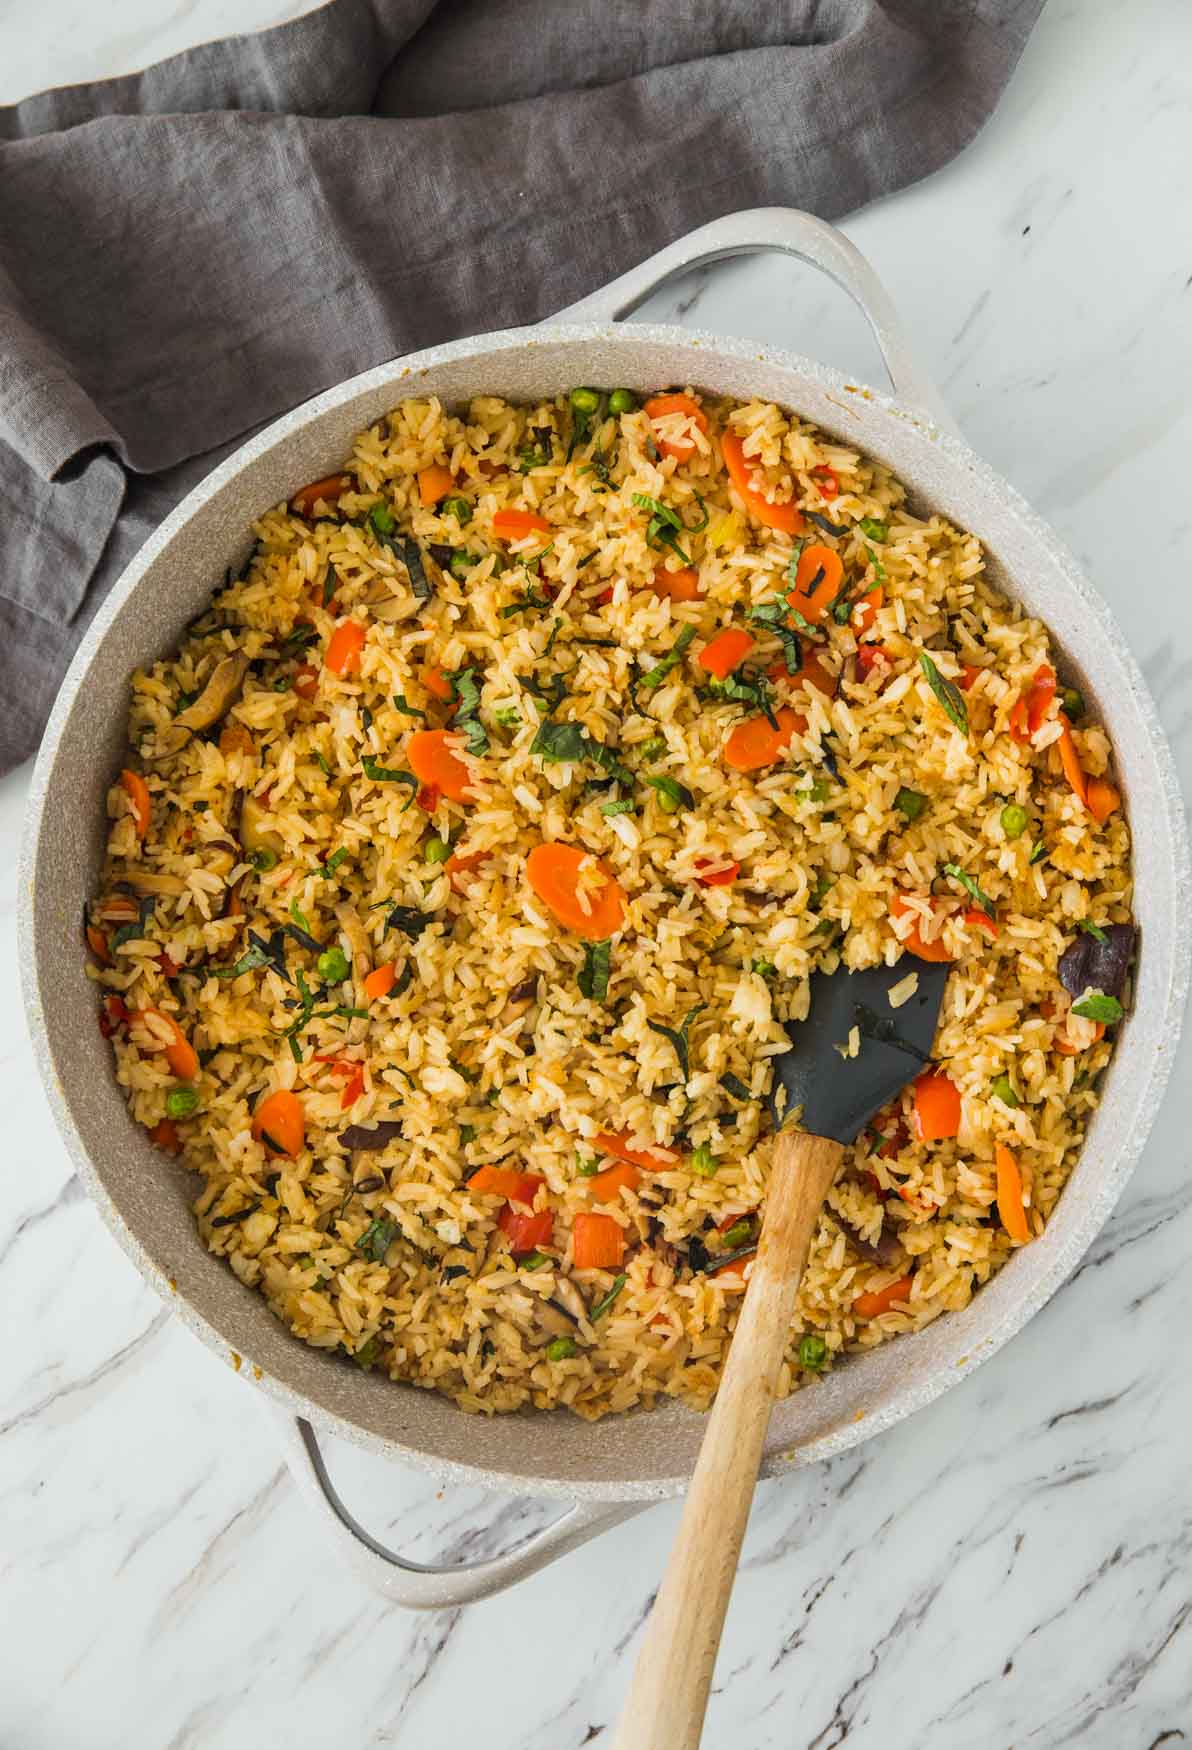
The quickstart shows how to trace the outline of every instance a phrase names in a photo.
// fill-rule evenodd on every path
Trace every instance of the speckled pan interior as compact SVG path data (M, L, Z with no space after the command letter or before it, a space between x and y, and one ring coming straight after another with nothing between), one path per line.
M529 401L586 381L645 389L685 380L716 394L774 399L892 467L918 505L940 509L983 540L1001 585L1047 622L1112 737L1133 831L1140 954L1135 1012L1124 1028L1081 1159L1042 1239L1022 1250L966 1310L866 1355L776 1407L768 1438L767 1471L840 1452L927 1403L1004 1343L1065 1280L1108 1215L1140 1153L1169 1070L1183 1007L1189 963L1188 850L1174 768L1145 685L1109 612L1052 534L1017 495L963 446L914 413L801 357L672 328L551 326L467 340L370 371L286 416L218 468L168 519L125 573L82 644L57 703L36 770L22 872L23 939L34 946L24 974L29 1017L42 1073L70 1154L108 1224L143 1274L205 1343L260 1369L262 1387L318 1427L441 1474L529 1492L585 1499L646 1499L680 1490L693 1466L705 1423L679 1406L588 1424L560 1412L469 1418L443 1398L358 1371L293 1339L256 1295L202 1248L188 1210L193 1185L129 1117L96 1023L95 990L84 975L78 919L102 859L105 790L121 759L131 670L170 650L228 567L245 558L254 516L342 462L356 433L404 397L434 394L450 405L482 393Z

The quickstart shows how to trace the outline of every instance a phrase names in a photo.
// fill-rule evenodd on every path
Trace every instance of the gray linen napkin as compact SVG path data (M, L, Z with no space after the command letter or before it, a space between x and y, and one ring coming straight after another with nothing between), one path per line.
M267 32L204 46L131 77L44 93L0 113L0 770L33 752L71 653L99 602L154 526L218 459L257 425L374 363L445 338L534 321L581 296L710 217L753 205L790 204L833 217L938 168L975 136L1016 64L1041 0L574 0L334 0L314 13Z

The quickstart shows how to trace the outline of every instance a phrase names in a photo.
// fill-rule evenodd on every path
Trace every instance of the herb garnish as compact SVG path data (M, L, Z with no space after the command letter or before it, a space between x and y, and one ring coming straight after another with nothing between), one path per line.
M626 1285L627 1281L627 1275L622 1273L615 1278L609 1290L603 1298L594 1306L589 1315L589 1322L593 1323L610 1309Z
M325 877L330 877L341 864L347 859L349 852L347 847L340 847L329 856L318 872Z
M435 914L422 912L418 908L399 904L390 910L385 922L385 933L392 929L399 929L409 940L417 940L424 930L436 921Z
M355 1243L355 1249L375 1263L383 1262L389 1247L400 1231L397 1222L384 1218L374 1218Z
M425 719L427 714L423 709L413 706L402 694L394 694L392 700L394 707L401 712L409 716Z
M684 653L696 635L696 626L686 623L680 630L674 644L658 664L641 676L636 685L652 690L661 684L667 676L681 661Z
M213 977L220 979L230 979L272 963L267 948L262 945L252 945L232 967L210 969Z
M447 673L446 678L451 684L456 705L453 727L468 734L467 751L473 755L483 755L489 751L489 740L479 717L480 691L475 670L470 666Z
M1121 1020L1124 1013L1122 1005L1117 998L1094 990L1087 993L1077 1002L1072 1005L1072 1013L1083 1018L1106 1024L1112 1024Z
M996 914L994 902L984 893L975 880L956 864L948 863L943 866L943 872L960 883L978 906L989 918L994 918Z
M963 695L954 682L942 676L932 657L924 650L919 655L920 664L934 694L950 720L967 736L969 729L966 703Z
M817 512L805 510L803 514L827 534L835 538L843 537L848 532L844 527L833 524L828 518Z
M541 724L530 749L531 754L536 754L549 763L571 763L587 760L593 761L619 782L633 783L633 775L619 760L616 751L590 737L579 723L561 723L548 718Z
M751 705L765 716L767 721L776 732L780 728L772 707L772 690L766 676L760 671L743 665L723 680L712 678L705 690L707 696L719 702L737 702Z
M694 808L695 799L691 791L672 777L665 775L654 775L645 777L645 783L658 793L658 805L664 813L670 814L677 813L682 808Z
M709 514L702 496L697 491L696 495L703 513L701 522L686 525L675 511L649 495L636 493L632 495L634 505L651 513L647 531L647 543L652 548L668 547L688 566L692 561L679 543L679 532L700 533L708 526Z
M857 525L861 532L870 539L885 544L888 539L888 523L869 517L863 517Z
M689 1030L694 1019L706 1008L707 1004L699 1003L688 1012L677 1030L652 1021L647 1023L651 1030L668 1039L675 1050L683 1082L686 1083L690 1076L689 1039Z
M719 1085L735 1099L746 1102L751 1102L754 1098L748 1087L734 1074L730 1072L721 1077Z
M374 782L398 782L406 785L417 791L419 782L412 772L401 769L385 767L372 757L364 756L361 762L364 775Z
M922 814L928 800L925 794L906 787L900 787L894 799L894 806L909 823L915 820Z
M1104 930L1088 919L1077 920L1077 928L1090 936L1099 943L1105 943L1108 939Z
M581 995L592 1001L603 1003L607 996L611 962L611 941L607 939L597 942L586 942L584 950L584 964L576 979Z

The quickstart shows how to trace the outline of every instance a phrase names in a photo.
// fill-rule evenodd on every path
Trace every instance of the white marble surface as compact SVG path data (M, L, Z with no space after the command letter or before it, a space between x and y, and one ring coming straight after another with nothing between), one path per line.
M281 1469L270 1423L251 1390L173 1323L106 1235L72 1178L37 1085L16 997L15 850L27 773L0 784L0 943L7 1001L0 1010L0 1078L7 1144L0 1202L0 1746L7 1750L231 1750L263 1743L444 1749L481 1736L487 1750L564 1750L608 1742L640 1625L676 1524L677 1505L658 1507L493 1603L421 1618L380 1605L337 1565ZM1192 1741L1192 1367L1192 1187L1187 1100L1192 1044L1188 1043L1133 1187L1077 1276L1018 1339L945 1400L857 1454L760 1489L718 1671L706 1742L742 1750L1058 1750L1145 1750ZM1153 687L1192 794L1192 625L1187 474L1192 457L1192 11L1183 0L1051 0L1001 109L970 152L938 176L850 220L973 443L1050 517L1113 604ZM122 72L230 28L268 23L302 9L283 0L0 1L0 102L56 81ZM656 314L784 342L874 376L870 342L835 296L781 262L723 267L657 301ZM483 1552L547 1511L454 1490L341 1451L332 1470L359 1516L417 1557Z

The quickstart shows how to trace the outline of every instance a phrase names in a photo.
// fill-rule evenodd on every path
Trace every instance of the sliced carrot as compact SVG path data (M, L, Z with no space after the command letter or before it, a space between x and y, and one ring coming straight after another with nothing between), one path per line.
M422 507L431 507L439 503L453 488L455 484L454 476L446 466L439 464L433 464L421 470L417 477L420 499Z
M407 751L411 767L423 785L430 787L454 801L466 801L472 794L474 781L465 762L458 755L456 738L446 730L416 731L410 738Z
M858 637L871 629L876 619L877 612L884 604L884 591L880 585L867 592L853 609L851 620L852 629Z
M88 924L85 932L88 945L101 965L109 965L111 959L108 938L104 932L94 925Z
M1055 670L1045 663L1036 670L1027 700L1028 732L1033 735L1042 725L1048 715L1051 704L1056 695L1057 686Z
M575 1216L573 1224L573 1262L576 1269L600 1268L615 1269L621 1264L624 1253L625 1239L623 1230L611 1216L595 1213L581 1212Z
M1064 1031L1057 1031L1053 1038L1054 1049L1064 1056L1078 1056L1082 1050L1090 1047L1075 1045ZM1096 1022L1094 1037L1090 1044L1094 1044L1104 1037L1105 1027L1104 1023Z
M359 670L361 654L366 640L366 629L360 622L346 618L337 625L329 641L324 661L326 667L336 674L346 676Z
M857 663L862 679L868 679L875 671L880 674L883 668L892 667L894 660L893 653L883 645L872 643L867 643L860 646L857 652Z
M197 1078L200 1068L198 1057L190 1043L173 1018L157 1008L152 1007L132 1012L129 1016L130 1024L138 1025L158 1045L163 1041L166 1059L175 1078L185 1081L192 1081Z
M467 1182L469 1190L488 1195L493 1195L532 1207L538 1190L545 1183L540 1176L524 1173L512 1168L485 1164Z
M738 1278L743 1286L746 1280L746 1271L756 1256L756 1246L748 1254L736 1257L726 1262L708 1269L707 1275L712 1278Z
M418 679L425 689L441 701L450 701L454 695L454 688L442 670L426 664L418 670Z
M303 663L296 670L293 685L294 692L301 698L307 701L312 701L318 692L319 672L312 664Z
M518 540L535 533L544 534L549 533L551 525L544 517L524 509L511 507L498 510L492 518L492 530L495 535L510 540Z
M314 511L317 502L321 500L330 507L334 507L341 496L356 484L351 474L343 473L322 478L302 488L290 501L291 509L300 516L309 517Z
M640 1182L641 1175L637 1166L625 1161L617 1161L614 1165L594 1175L588 1182L588 1194L598 1202L615 1202L619 1200L621 1189L635 1190Z
M630 1143L627 1133L600 1132L592 1140L593 1145L600 1153L631 1164L646 1171L664 1171L677 1165L673 1153L634 1148Z
M348 1111L365 1090L365 1075L363 1065L351 1064L349 1078L341 1093L341 1110Z
M970 926L981 928L993 938L997 938L1000 933L1000 928L996 921L980 908L969 908L963 915L965 923Z
M108 1038L129 1022L129 1012L120 997L112 994L105 997L99 1019L100 1032L103 1037Z
M256 1140L263 1142L268 1150L294 1158L302 1151L305 1139L305 1118L302 1103L294 1093L285 1089L278 1089L261 1100L255 1108L252 1123L252 1134Z
M1103 825L1113 813L1120 809L1122 800L1120 793L1116 788L1102 778L1089 778L1086 784L1086 805L1098 823Z
M652 422L678 414L684 415L694 423L701 432L707 434L708 420L697 402L687 394L675 393L652 397L645 402L644 410ZM663 437L655 433L657 444L663 454L685 462L696 452L697 444L693 439L683 438L676 440Z
M587 940L600 941L613 935L623 925L626 900L625 892L606 867L581 848L561 843L542 843L533 848L526 860L526 875L532 889L563 925ZM604 877L602 885L584 888L584 904L580 897L580 871L583 864L594 865Z
M890 1310L897 1302L909 1302L913 1281L910 1275L895 1280L880 1290L861 1293L853 1301L850 1309L856 1316L867 1320L875 1318Z
M939 938L923 941L916 921L907 936L900 939L904 948L916 957L931 963L949 963L952 957ZM891 898L890 913L897 918L912 912L917 919L919 915L902 894L896 893Z
M127 768L120 772L119 781L129 800L138 838L144 838L151 822L151 809L150 794L145 779L139 774Z
M164 1118L149 1130L149 1138L158 1148L173 1154L177 1154L181 1146L177 1128L174 1122L168 1118Z
M840 489L838 480L833 470L826 465L819 465L811 471L818 484L821 494L825 500L834 500L839 494Z
M738 722L729 735L724 746L725 762L735 770L748 771L760 769L775 763L795 736L806 730L806 719L789 707L781 707L775 714L779 727L776 731L764 716L749 717Z
M697 860L696 865L697 874L696 878L699 884L708 887L725 886L733 884L740 872L740 865L735 860L727 863Z
M457 891L461 891L461 884L457 877L465 875L491 858L494 853L491 849L483 849L472 852L457 852L452 854L444 867L451 878L452 885Z
M961 1120L961 1100L959 1091L947 1075L939 1071L928 1071L918 1077L913 1084L913 1124L915 1139L921 1143L954 1137L958 1134Z
M1078 755L1070 728L1065 724L1057 741L1063 770L1071 788L1083 805L1088 805L1087 783Z
M813 543L804 548L796 567L796 587L789 599L792 606L807 620L813 624L819 623L838 594L843 577L843 563L836 550L820 543Z
M804 526L804 517L794 502L774 503L750 484L755 465L745 459L743 440L735 433L726 431L721 438L721 448L727 471L734 486L751 514L765 526L793 535L799 533Z
M981 667L969 664L962 665L960 686L963 691L969 691L984 671Z
M715 635L702 649L695 660L707 671L723 681L754 647L756 642L752 635L742 629L729 626Z
M669 571L664 565L659 565L654 572L652 582L657 595L675 601L694 601L702 598L698 573L695 569L687 567ZM611 600L611 591L607 594Z
M554 1216L550 1209L532 1213L520 1212L507 1203L498 1215L498 1228L508 1237L511 1254L518 1256L534 1251L539 1247L550 1243L552 1237Z
M364 995L370 1003L386 996L396 981L397 975L395 966L390 962L374 968L363 980Z
M995 1147L996 1167L996 1197L1000 1219L1005 1230L1014 1241L1027 1242L1031 1236L1023 1195L1021 1174L1013 1153L999 1142Z
M837 678L826 666L816 651L808 650L802 654L800 665L795 674L790 674L784 661L778 661L767 670L768 679L778 682L784 682L792 686L801 684L813 687L827 697L834 697L838 682Z

